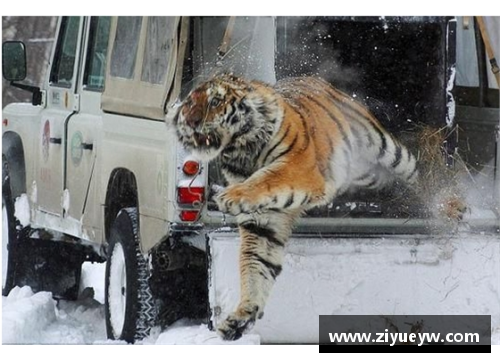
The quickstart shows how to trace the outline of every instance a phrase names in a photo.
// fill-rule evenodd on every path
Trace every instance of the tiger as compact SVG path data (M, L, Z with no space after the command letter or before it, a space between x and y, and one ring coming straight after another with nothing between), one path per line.
M329 203L343 193L356 188L378 189L395 180L401 180L409 185L414 184L418 177L417 160L407 148L386 130L367 108L323 79L316 77L299 77L280 80L274 85L229 74L222 74L202 83L189 93L178 108L172 121L178 140L186 150L202 160L217 160L227 182L227 187L215 195L215 200L221 212L235 216L240 234L239 266L240 278L240 299L236 310L218 325L217 332L225 340L237 340L263 316L266 303L276 279L282 271L285 247L296 221L306 210Z

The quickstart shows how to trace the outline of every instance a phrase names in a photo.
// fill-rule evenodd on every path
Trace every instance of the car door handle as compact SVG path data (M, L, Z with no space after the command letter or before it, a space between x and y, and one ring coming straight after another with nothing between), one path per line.
M93 150L93 144L91 143L82 143L82 148L85 150Z
M50 143L55 144L62 144L62 138L55 138L51 137L49 140Z

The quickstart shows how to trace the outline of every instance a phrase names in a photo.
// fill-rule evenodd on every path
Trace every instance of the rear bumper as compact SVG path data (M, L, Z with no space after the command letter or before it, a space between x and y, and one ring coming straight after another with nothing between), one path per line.
M447 223L429 219L407 218L350 218L304 217L299 219L294 229L294 234L317 235L329 235L354 237L361 236L400 235L420 234L453 233L457 231L457 225L452 223ZM464 222L460 224L460 229L466 229L467 231L488 232L494 233L500 231L500 215L496 215L494 211L488 210L483 212L479 216L473 215L464 215ZM207 230L234 229L237 227L234 217L215 211L204 213L201 221Z

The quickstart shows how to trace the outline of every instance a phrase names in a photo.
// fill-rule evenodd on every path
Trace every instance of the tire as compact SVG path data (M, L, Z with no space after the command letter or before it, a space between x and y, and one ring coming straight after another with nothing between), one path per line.
M108 255L105 277L105 314L107 335L109 339L118 339L131 343L149 336L151 328L155 323L157 314L153 296L149 284L150 274L148 264L140 250L137 212L137 208L126 208L119 212L111 227L109 240Z
M3 175L2 192L2 223L3 227L2 244L2 295L7 296L8 294L15 285L16 263L15 264L17 250L20 244L22 235L20 222L15 217L14 204L12 197L8 164L3 156L2 175Z

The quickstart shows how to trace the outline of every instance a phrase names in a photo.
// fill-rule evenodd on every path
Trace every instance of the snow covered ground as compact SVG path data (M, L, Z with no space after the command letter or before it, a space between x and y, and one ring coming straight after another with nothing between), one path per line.
M2 344L68 344L72 345L93 344L122 344L123 342L107 340L104 315L104 282L105 264L91 263L83 263L79 300L73 302L69 301L55 301L49 292L33 293L30 287L14 288L7 297L2 297ZM139 343L144 344L157 344L180 345L206 344L210 345L219 344L260 344L260 339L258 335L247 335L235 342L226 342L221 340L216 333L209 330L206 324L185 320L180 320L165 331L153 330L150 337ZM16 216L27 224L29 223L29 209L26 194L16 201ZM6 276L7 256L6 250L2 250L2 275ZM7 228L2 226L2 241L8 240ZM6 225L7 221L4 217L1 224Z
M45 292L33 293L29 287L16 288L7 297L3 297L2 318L2 344L123 344L122 342L107 340L104 321L104 309L102 305L90 296L75 302L61 301L57 303L53 300L50 293ZM223 342L215 333L208 330L207 326L184 320L181 320L162 333L158 330L154 330L150 337L138 344L146 344L188 345L199 344L259 344L260 340L257 335L249 335L236 342Z
M85 263L83 268L82 287L79 300L74 302L66 301L56 302L48 292L33 293L29 287L17 288L13 289L8 297L2 297L2 344L121 344L122 342L107 340L106 335L104 317L104 264L95 264ZM245 344L260 344L260 337L256 334L250 334L235 342L224 342L217 336L215 332L209 331L206 325L182 319L163 332L157 329L152 332L151 336L139 343L149 345L158 344L162 345ZM492 344L500 345L500 329L496 329L493 333Z
M122 342L107 340L104 317L104 264L96 264L84 263L82 279L82 290L80 299L74 302L53 300L51 293L45 292L33 293L29 287L17 288L13 289L8 297L2 297L2 344L122 344ZM185 320L181 320L165 331L154 330L150 337L140 343L145 344L189 345L196 344L260 344L259 335L247 335L235 342L224 342L213 332L209 330L206 325ZM89 286L93 286L94 292Z

